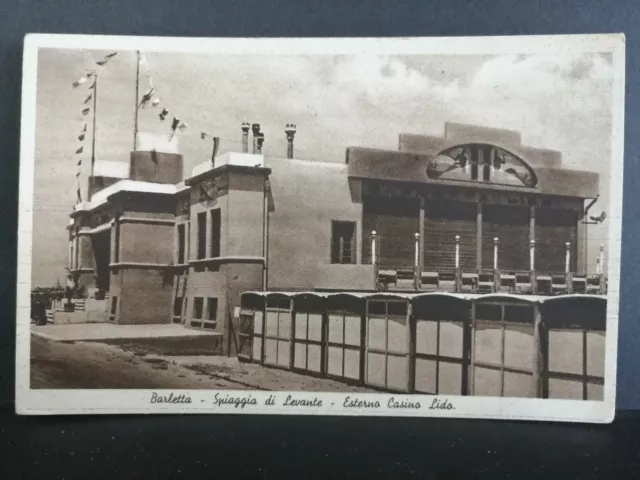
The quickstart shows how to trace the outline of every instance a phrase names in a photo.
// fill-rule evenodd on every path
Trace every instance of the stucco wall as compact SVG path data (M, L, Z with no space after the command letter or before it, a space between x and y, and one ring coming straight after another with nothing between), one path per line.
M229 190L227 208L223 215L222 223L225 224L225 235L222 242L225 246L225 255L230 256L263 256L263 215L264 193L264 178L260 176L238 173L230 173L229 178Z
M120 225L120 239L121 251L120 262L125 262L169 264L173 261L174 235L174 225L168 225L149 224L139 223L129 223L125 222Z
M157 152L137 151L131 153L130 174L130 179L134 180L150 182L176 184L183 180L183 158L181 154L176 154Z
M110 292L111 299L117 295L119 299L118 312L116 318L116 324L161 324L170 322L167 314L172 307L172 282L163 269L120 268L119 277Z
M347 166L343 164L337 164L276 158L267 158L267 167L272 169L270 180L274 205L274 211L269 214L269 228L268 283L269 289L312 289L323 279L323 268L330 263L331 220L357 222L356 240L357 250L356 258L360 261L362 234L361 228L362 214L362 204L353 203L348 185Z

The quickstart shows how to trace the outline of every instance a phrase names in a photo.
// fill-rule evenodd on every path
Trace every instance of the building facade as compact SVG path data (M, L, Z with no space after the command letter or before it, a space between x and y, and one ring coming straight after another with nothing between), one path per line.
M204 328L222 334L224 352L236 352L235 332L242 293L250 291L385 292L418 293L432 291L463 293L504 292L541 295L606 292L603 256L596 272L587 272L584 244L586 240L585 206L598 196L599 174L565 169L560 152L525 146L518 132L447 123L442 137L400 133L398 150L348 147L344 164L293 159L294 126L286 126L289 146L286 157L265 157L261 152L264 136L257 125L252 125L253 148L249 148L249 124L242 124L243 152L227 152L185 174L181 154L152 150L131 152L128 172L119 164L97 168L88 183L88 201L75 206L69 227L70 266L88 296L104 295L105 321L121 324L175 322L190 328Z

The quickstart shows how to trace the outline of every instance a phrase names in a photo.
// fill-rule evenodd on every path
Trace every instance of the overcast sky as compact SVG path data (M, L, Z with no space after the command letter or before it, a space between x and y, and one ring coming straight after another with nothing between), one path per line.
M197 55L147 53L147 63L161 105L141 110L139 125L140 132L168 133L173 114L189 125L179 136L181 154L185 154L185 173L211 156L211 141L199 139L201 130L221 138L220 152L240 150L241 122L260 123L266 137L263 152L268 156L286 155L285 123L296 123L295 157L320 161L343 162L348 145L397 149L399 132L442 134L446 120L520 130L525 144L563 151L563 166L601 173L601 198L593 213L607 208L610 157L612 73L610 57L598 54L567 56L472 56L462 55L381 57L377 56L297 56ZM33 271L33 286L47 286L64 277L68 251L67 233L68 215L76 197L76 161L81 157L88 166L90 146L86 143L83 156L74 155L85 117L81 114L89 82L74 90L70 85L107 52L44 49L39 51L38 70ZM120 52L99 70L97 159L127 163L132 146L136 59L135 52ZM590 243L596 250L603 238L604 228L593 228ZM141 95L148 87L145 64L141 69ZM171 112L164 124L157 116L162 106Z

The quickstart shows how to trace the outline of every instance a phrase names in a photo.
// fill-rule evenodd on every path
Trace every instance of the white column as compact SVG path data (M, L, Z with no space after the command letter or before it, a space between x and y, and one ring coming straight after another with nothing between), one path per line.
M565 256L565 273L569 273L570 271L570 266L571 254L570 250L571 244L570 242L566 242L565 247L566 251Z
M417 267L419 266L419 255L420 255L419 251L420 239L420 234L416 232L414 236L415 238L414 261L414 266Z
M598 270L598 274L604 273L604 245L601 244L600 247L598 261L599 268Z
M205 241L206 247L205 258L211 258L212 240L212 219L211 210L206 210L206 228Z
M459 268L460 260L460 236L456 234L455 239L455 268Z
M530 271L534 271L535 269L535 240L531 238L530 243Z
M69 241L69 253L68 266L70 270L73 270L74 266L73 267L74 249L74 243L73 236Z
M371 251L372 263L374 266L377 262L376 261L376 232L374 229L371 233Z
M498 269L498 249L499 239L498 237L494 237L494 242L493 269L496 270Z

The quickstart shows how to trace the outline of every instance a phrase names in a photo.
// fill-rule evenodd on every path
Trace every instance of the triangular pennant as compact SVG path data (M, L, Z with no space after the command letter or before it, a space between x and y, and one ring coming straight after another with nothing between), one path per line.
M93 95L91 92L86 99L85 99L83 103L86 104L90 102L93 96Z
M205 139L207 135L205 132L201 132L200 137L201 135L201 139Z
M77 166L81 166L82 164L82 159L81 159L77 162Z
M85 123L82 130L80 131L82 132L86 132L87 130L87 124Z
M154 92L154 88L152 88L146 92L143 96L140 102L139 107L140 108L145 107L148 102L150 101L152 96Z
M157 96L156 99L155 97L151 103L151 106L154 107L156 107L160 102L160 100Z
M79 154L83 152L83 146L80 146L76 151L76 152L74 153Z
M108 59L113 57L117 55L118 52L113 52L108 54L104 57Z
M181 122L178 127L179 130L182 131L186 130L188 128L188 124L184 123L186 122Z
M85 107L82 111L83 116L85 116L89 114L90 110L90 109L88 106L86 109Z
M77 193L77 201L78 203L82 202L81 192L79 187L78 186Z
M180 124L180 120L177 118L175 116L172 122L171 128L174 132L177 129Z
M95 73L96 72L88 72L86 76L88 79L92 78Z
M75 88L76 88L82 84L86 83L88 81L87 77L83 76L84 77L80 77L79 79L72 83L72 87Z
M96 84L95 80L94 83L89 87L87 88L91 89L95 89Z
M166 117L169 113L169 110L165 108L162 108L164 109L160 112L159 117L161 121L164 121Z
M85 137L85 133L84 132L82 133L78 136L78 140L80 141L84 141Z

